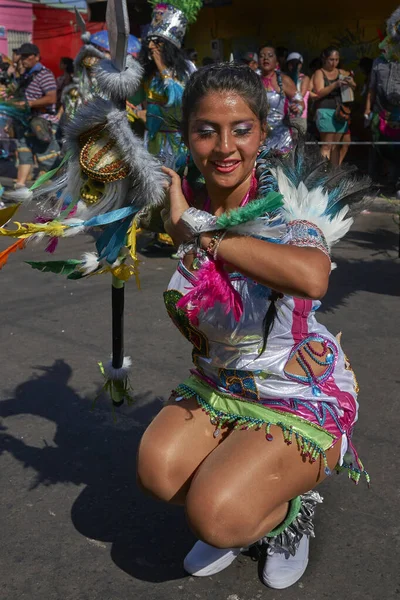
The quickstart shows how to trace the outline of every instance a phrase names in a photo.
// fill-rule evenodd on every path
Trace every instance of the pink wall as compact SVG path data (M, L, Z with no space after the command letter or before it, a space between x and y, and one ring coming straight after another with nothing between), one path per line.
M24 2L19 2L12 0L0 0L0 26L5 27L6 31L5 37L0 37L0 53L7 54L8 47L7 44L7 30L12 30L28 32L32 33L33 29L33 17L32 4Z

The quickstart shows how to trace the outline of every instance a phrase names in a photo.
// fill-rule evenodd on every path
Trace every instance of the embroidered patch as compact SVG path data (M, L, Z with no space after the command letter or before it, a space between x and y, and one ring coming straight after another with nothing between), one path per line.
M230 393L235 395L253 400L259 400L259 395L254 376L252 372L241 370L219 369L219 384Z
M177 302L183 297L183 294L177 290L168 290L164 292L164 301L168 314L175 325L184 336L193 346L192 359L193 357L193 362L198 368L198 358L203 357L209 357L209 345L207 337L192 324L189 320L186 312L176 307Z

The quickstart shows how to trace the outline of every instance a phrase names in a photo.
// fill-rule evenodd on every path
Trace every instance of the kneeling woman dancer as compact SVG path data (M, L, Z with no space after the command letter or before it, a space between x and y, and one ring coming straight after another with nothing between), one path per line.
M357 416L357 382L337 339L316 321L315 312L327 289L331 269L330 246L347 232L353 220L347 217L346 201L362 197L370 182L349 180L329 171L326 161L318 155L319 166L296 167L296 158L272 169L257 152L265 137L267 104L261 79L247 67L213 65L194 74L185 89L183 104L183 135L194 162L205 179L205 189L189 199L188 188L172 170L165 170L171 177L169 209L164 211L166 229L179 247L182 258L165 294L165 303L172 320L193 345L193 369L189 378L179 385L142 437L138 455L138 481L142 488L159 499L184 506L189 524L199 540L184 561L185 570L196 576L210 576L230 565L243 548L261 541L269 546L262 577L266 585L278 589L290 586L300 578L307 566L314 505L322 500L317 492L309 492L335 469L346 469L356 483L364 470L350 439ZM273 177L280 192L270 190Z

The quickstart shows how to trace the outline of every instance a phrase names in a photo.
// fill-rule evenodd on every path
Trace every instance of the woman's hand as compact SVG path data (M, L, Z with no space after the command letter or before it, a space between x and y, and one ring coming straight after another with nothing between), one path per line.
M151 51L152 57L160 74L167 69L167 68L162 58L162 48L161 46L157 46L151 49Z
M179 246L182 242L187 241L192 237L186 226L181 220L181 216L189 207L182 190L181 180L178 174L170 168L162 167L163 172L170 177L172 183L168 184L168 196L166 206L161 212L161 216L163 220L165 231L170 235L173 240L175 245Z

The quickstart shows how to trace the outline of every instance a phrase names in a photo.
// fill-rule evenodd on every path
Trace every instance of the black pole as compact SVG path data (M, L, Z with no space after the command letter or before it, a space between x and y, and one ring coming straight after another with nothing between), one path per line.
M112 287L112 365L116 370L122 367L124 356L124 282L113 276Z

